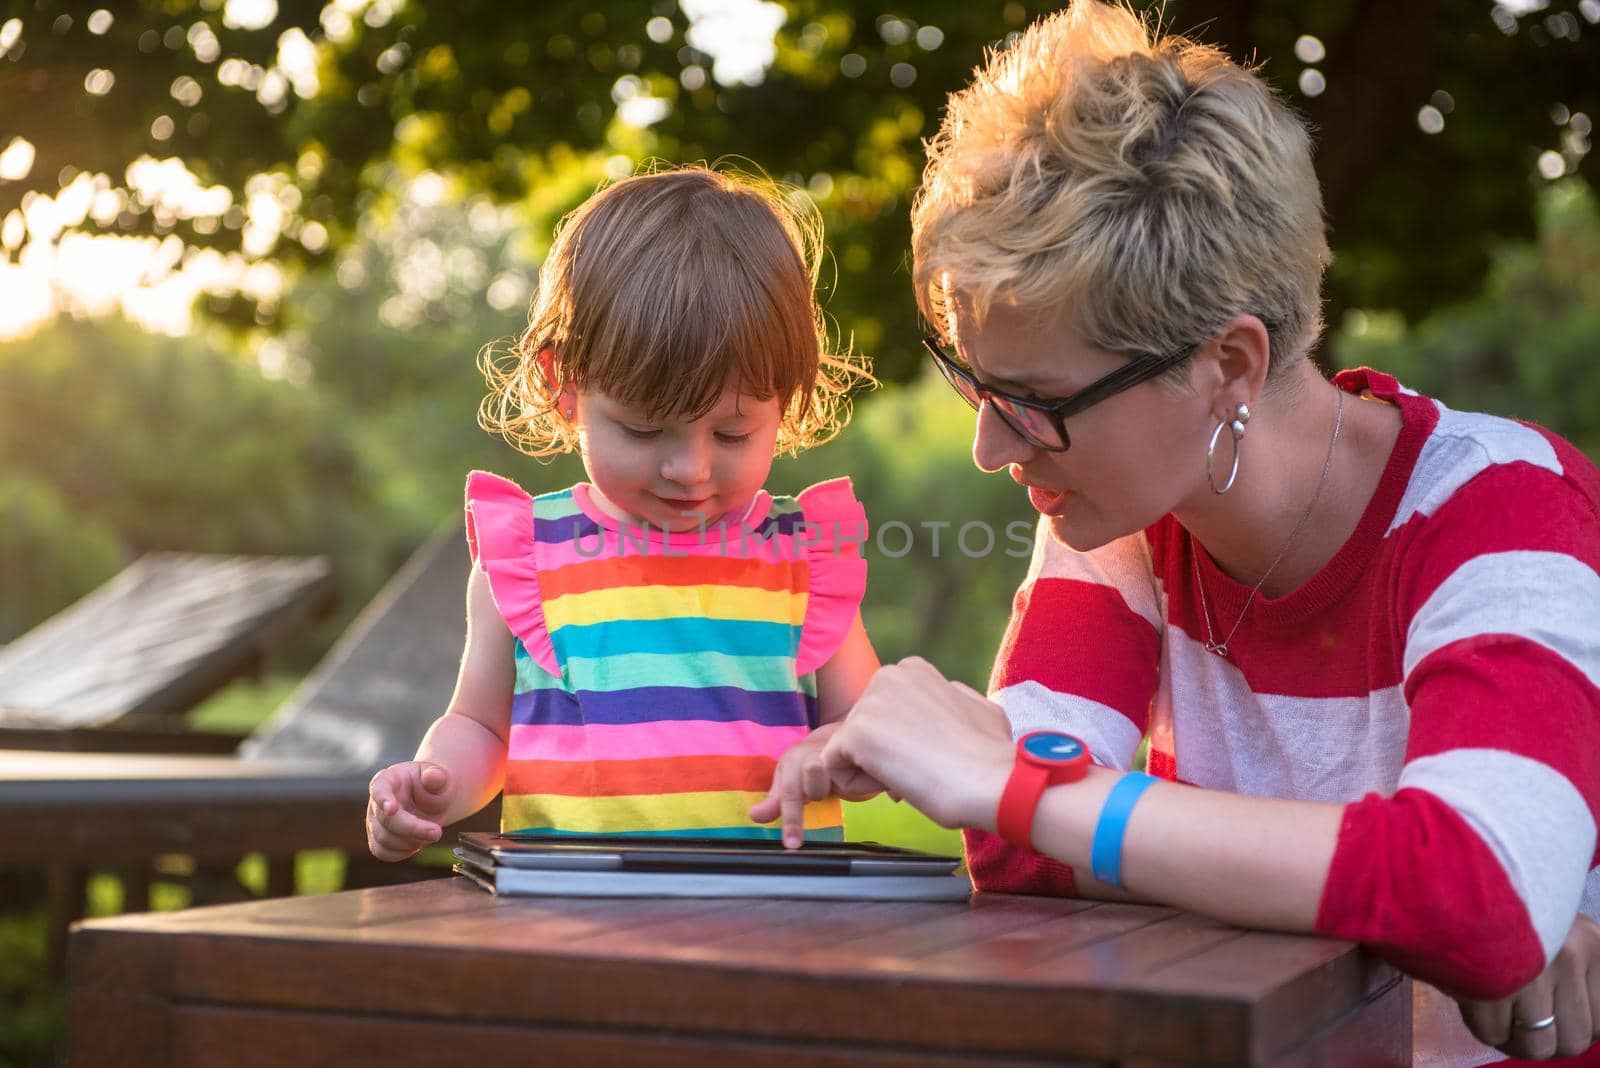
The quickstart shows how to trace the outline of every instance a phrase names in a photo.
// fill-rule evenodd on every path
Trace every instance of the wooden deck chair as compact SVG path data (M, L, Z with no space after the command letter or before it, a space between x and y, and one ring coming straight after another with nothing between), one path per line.
M247 853L263 853L269 861L268 894L292 893L294 854L305 849L334 848L365 857L364 813L368 780L377 768L412 755L428 725L443 711L452 692L465 636L465 589L471 561L459 527L454 525L422 547L368 605L284 707L231 756L0 751L0 867L47 868L50 872L57 960L67 921L82 916L84 883L89 870L125 872L128 912L146 908L150 862L161 854L187 854L199 864L229 868Z
M172 752L195 751L229 752L241 742L241 735L182 730L181 715L234 678L257 672L268 657L302 636L311 622L327 614L336 599L330 563L324 557L253 557L153 552L142 557L104 585L0 649L0 747Z

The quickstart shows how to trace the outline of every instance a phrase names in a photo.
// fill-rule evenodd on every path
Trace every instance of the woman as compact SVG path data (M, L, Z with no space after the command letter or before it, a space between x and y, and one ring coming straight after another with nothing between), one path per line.
M915 280L939 367L978 413L973 458L986 471L1008 470L1043 515L1036 549L986 699L916 659L883 669L827 747L805 790L885 788L947 825L967 827L970 866L980 888L1161 901L1242 925L1356 939L1455 997L1476 1038L1517 1057L1574 1056L1593 1044L1600 1007L1600 879L1594 869L1600 757L1600 475L1573 447L1536 427L1447 409L1372 371L1348 372L1327 383L1307 357L1321 332L1319 286L1329 255L1306 129L1257 77L1208 47L1150 36L1130 12L1082 0L997 54L952 98L913 211ZM1013 739L1044 728L1082 739L1097 764L1081 777L1062 755L1020 760ZM1126 774L1145 733L1154 786Z

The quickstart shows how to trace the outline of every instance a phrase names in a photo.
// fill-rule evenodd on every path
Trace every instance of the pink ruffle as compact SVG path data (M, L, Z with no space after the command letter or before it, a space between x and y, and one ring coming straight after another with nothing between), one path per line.
M804 674L814 671L834 655L851 630L865 591L867 566L861 554L868 533L864 509L855 496L849 477L844 477L822 482L803 490L797 497L806 525L809 593L796 662L797 673Z
M474 563L486 573L493 599L509 629L521 641L534 662L558 677L561 671L543 615L535 553L534 513L531 497L513 482L485 471L472 471L467 478L465 494L466 532Z

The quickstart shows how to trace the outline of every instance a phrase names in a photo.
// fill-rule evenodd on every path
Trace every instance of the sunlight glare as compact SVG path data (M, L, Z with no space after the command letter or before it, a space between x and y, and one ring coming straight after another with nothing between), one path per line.
M12 18L0 25L0 57L4 57L8 51L12 48L21 37L22 23L19 18Z
M224 6L223 15L224 24L232 29L253 30L260 30L271 24L278 15L278 5L276 0L227 0Z
M321 87L317 74L318 59L316 46L300 28L294 27L284 32L278 39L276 66L290 82L297 96L303 99L315 98Z
M187 219L205 216L222 216L233 203L233 194L228 187L221 185L202 187L198 179L179 158L169 157L159 160L144 154L127 167L125 178L128 188L147 204L167 209L178 217Z
M124 237L68 233L54 247L48 261L48 270L61 309L82 316L101 316L119 308L126 291L136 288L150 278L151 261L159 251L160 241L153 237Z
M104 68L97 68L92 70L85 76L84 85L85 91L92 95L103 96L110 92L115 83L115 76L113 72Z
M103 227L110 226L128 206L128 198L125 191L107 187L98 189L91 203L90 214L97 224Z
M244 252L252 258L267 255L276 244L281 231L285 212L277 198L269 192L262 191L251 194L245 205L248 218L243 230L241 244Z
M681 9L691 22L685 39L691 46L714 57L713 76L722 85L759 85L764 79L766 70L776 59L775 35L786 19L784 7L766 0L682 0Z
M6 299L0 302L0 340L8 340L30 333L51 316L55 309L50 284L46 277L25 266L15 266L0 257L0 292L6 293Z
M24 217L20 210L14 209L8 212L0 226L0 247L4 247L9 252L20 248L26 236L26 225Z
M24 179L31 171L36 155L34 144L17 135L4 150L0 152L0 180L18 181Z
M31 191L22 196L21 207L29 233L34 243L48 243L54 241L63 228L63 222L55 201L48 196Z
M188 30L186 38L198 60L203 63L213 63L220 55L220 43L211 27L204 22L196 22Z
M56 194L55 200L59 219L63 227L69 228L81 225L89 213L96 190L93 177L86 172L79 174L65 187Z

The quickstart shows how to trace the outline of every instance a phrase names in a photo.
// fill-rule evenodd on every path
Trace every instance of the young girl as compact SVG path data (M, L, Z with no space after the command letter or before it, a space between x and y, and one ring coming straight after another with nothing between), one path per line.
M858 615L865 584L864 512L843 477L782 498L762 490L775 454L819 444L843 425L847 388L870 379L860 358L826 355L822 315L814 299L821 225L772 185L697 167L636 176L598 192L563 222L547 260L529 326L506 359L484 359L491 388L479 421L536 458L577 449L590 481L534 498L499 476L475 471L466 482L466 524L474 565L468 587L469 634L454 697L423 739L415 760L388 767L372 779L367 819L370 849L381 860L403 860L503 791L503 832L776 837L780 829L757 825L782 815L784 842L843 837L838 799L804 804L799 780L879 664Z

